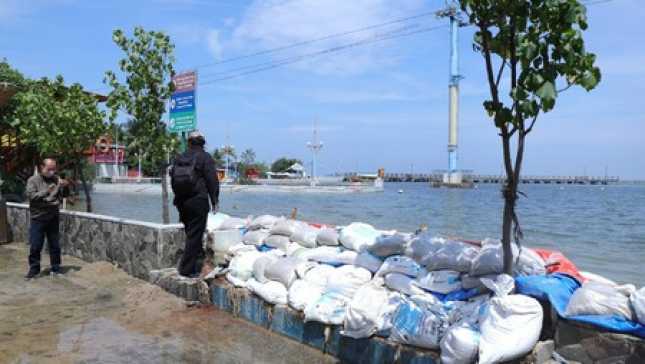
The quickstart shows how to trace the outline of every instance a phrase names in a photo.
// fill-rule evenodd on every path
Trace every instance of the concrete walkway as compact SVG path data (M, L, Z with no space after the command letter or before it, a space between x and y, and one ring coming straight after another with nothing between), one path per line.
M26 272L27 246L21 242L7 245L0 245L0 363L76 363L80 362L125 363L330 363L336 360L310 348L233 317L212 307L188 308L183 301L157 287L130 276L107 262L87 263L69 256L63 256L63 276L46 276L47 270L39 278L25 282L23 276ZM48 266L48 255L43 253L43 268Z

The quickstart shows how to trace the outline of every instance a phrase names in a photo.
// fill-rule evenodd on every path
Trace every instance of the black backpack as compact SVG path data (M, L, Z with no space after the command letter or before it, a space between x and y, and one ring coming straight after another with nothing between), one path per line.
M196 162L197 158L196 154L189 155L187 154L181 154L175 160L173 166L171 182L171 186L174 194L181 198L189 198L195 195L195 188L197 183Z

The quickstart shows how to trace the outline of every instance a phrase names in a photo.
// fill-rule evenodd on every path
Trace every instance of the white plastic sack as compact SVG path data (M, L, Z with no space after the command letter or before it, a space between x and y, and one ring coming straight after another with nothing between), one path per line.
M305 322L314 321L332 325L341 325L344 321L348 302L346 298L335 293L330 293L326 292L321 295L316 302L307 306L304 311L305 317Z
M302 279L298 279L289 287L288 294L288 304L293 308L300 311L304 311L307 306L315 304L322 294L324 290L323 286L311 283Z
M265 276L265 272L268 266L280 259L276 255L265 254L254 261L253 268L253 275L254 279L260 283L265 283L269 281Z
M420 263L421 261L429 255L432 254L442 247L445 239L437 237L431 237L429 233L423 233L412 239L412 240L408 245L405 252L405 255Z
M513 269L513 273L517 276L540 275L545 275L546 271L545 262L543 258L531 249L523 246L520 250L519 257L515 262Z
M396 342L407 344L429 349L438 349L440 345L440 341L448 327L447 322L433 312L424 309L412 301L404 301L399 306L393 318L390 339Z
M387 287L394 291L402 293L410 296L415 295L422 295L426 293L414 284L414 279L406 275L398 273L390 273L385 276L384 282Z
M480 326L479 363L486 364L504 362L519 358L532 351L539 338L542 329L543 313L540 303L533 298L523 295L509 295L501 297L492 298L485 312Z
M263 244L265 240L269 236L269 232L266 230L248 230L250 231L246 232L242 238L242 242L246 244L251 245L259 246Z
M600 275L594 273L582 271L579 271L580 275L587 280L603 284L612 286L616 286L617 284L616 282Z
M364 251L375 242L376 238L382 234L372 226L368 224L360 223L352 223L341 230L339 237L340 243L348 249L358 252L362 252Z
M311 261L336 265L345 265L354 264L358 254L354 251L348 250L342 250L341 248L328 246L324 246L308 250L308 251L299 256Z
M296 229L301 223L297 221L289 219L278 219L272 227L270 231L272 235L280 235L290 237L294 233Z
M216 253L224 253L228 252L231 247L238 244L242 241L242 235L240 229L235 229L233 230L219 230L213 231L209 233L212 244L211 245L211 249Z
M439 270L441 271L424 272L412 283L425 290L443 294L447 294L462 289L462 285L459 272L447 270Z
M265 244L270 247L282 250L282 251L286 251L290 243L290 240L288 236L280 235L270 235L264 240L264 244Z
M408 234L397 233L393 235L381 235L375 240L374 244L368 247L367 251L373 255L378 257L385 258L394 255L403 255L412 237Z
M253 266L256 260L264 255L256 250L256 251L243 252L235 256L231 261L229 265L229 271L231 275L243 281L247 281L252 277L253 273Z
M284 257L276 260L267 266L264 272L264 276L269 280L276 281L282 283L287 289L297 278L296 269L300 264L306 262L300 259L292 257Z
M380 287L370 284L360 287L347 307L344 325L344 329L341 334L357 339L369 337L379 331L389 328L392 316L398 306L400 299L398 295L383 287Z
M376 273L380 268L383 262L378 258L367 252L363 252L356 255L355 259L353 263L356 266L364 268L368 270L373 273Z
M449 240L442 244L442 246L435 251L430 253L423 259L421 264L425 266L428 271L443 270L449 270L461 272L469 272L472 264L472 262L478 254L478 249L471 245L462 242Z
M501 241L492 239L485 239L482 243L482 247L477 255L472 262L470 273L471 276L479 276L491 274L499 274L503 272L503 249ZM518 249L515 244L511 244L514 260L518 254Z
M637 319L641 324L645 325L645 286L637 291L631 294L630 298L630 302L632 306L633 311Z
M494 280L496 279L497 275L495 274L486 275L477 277L475 276L471 276L468 274L464 274L461 278L463 288L467 290L469 289L476 288L481 288L486 287L481 282L481 278L486 278Z
M467 364L474 363L478 355L480 334L475 327L467 324L458 324L450 327L440 342L441 354L441 364Z
M327 283L335 271L337 269L329 265L324 264L320 264L307 271L302 279L311 284L326 287Z
M515 280L510 276L506 274L500 274L493 279L491 278L482 278L480 279L483 285L495 294L495 295L500 297L508 295L514 290L515 286Z
M214 231L220 228L221 224L226 220L230 218L230 216L226 214L217 212L216 214L210 213L208 214L207 223L207 231L210 232Z
M236 287L244 288L247 286L247 282L246 280L242 280L238 278L237 278L229 271L225 276L228 282L232 284Z
M294 232L291 236L291 241L297 243L306 248L316 248L316 241L319 230L320 230L306 224L302 224L297 227Z
M264 229L271 229L275 223L279 220L279 218L271 215L261 215L252 220L249 226L249 229L253 230Z
M288 296L288 292L284 285L280 283L274 281L270 281L266 283L261 283L252 278L247 281L247 288L257 295L265 301L274 304L279 304L286 305L288 301L287 296Z
M366 269L349 265L344 265L334 270L329 277L325 289L325 293L334 293L340 296L345 297L348 301L352 299L356 291L362 286L371 280L372 274Z
M219 225L219 230L227 230L240 229L246 227L248 223L246 219L231 217L222 222L220 226Z
M410 258L405 256L391 256L385 260L376 274L376 276L384 276L390 273L399 273L404 274L410 277L417 277L421 271L421 268L417 262Z
M617 287L594 282L586 282L578 289L573 294L566 309L565 316L586 315L618 315L623 317L628 320L633 319L633 312L630 306L629 297L615 288Z
M318 233L316 239L317 245L326 246L337 246L340 244L339 239L339 235L336 229L328 228L322 228Z

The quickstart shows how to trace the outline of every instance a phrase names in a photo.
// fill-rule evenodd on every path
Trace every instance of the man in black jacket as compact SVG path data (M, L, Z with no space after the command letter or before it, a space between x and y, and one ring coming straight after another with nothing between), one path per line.
M209 210L218 211L219 197L219 184L216 167L214 161L210 155L204 151L205 137L199 132L195 131L190 133L188 137L188 148L186 152L178 156L171 171L171 179L175 195L174 204L178 209L180 221L185 225L186 240L184 252L178 267L179 274L190 277L194 277L199 275L201 268L197 261L204 256L203 243L203 238L206 227ZM191 192L180 192L181 187L177 187L187 175L192 185Z

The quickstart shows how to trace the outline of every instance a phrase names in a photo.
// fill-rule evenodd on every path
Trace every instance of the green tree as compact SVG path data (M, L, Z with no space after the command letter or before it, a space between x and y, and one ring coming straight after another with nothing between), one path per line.
M217 169L218 168L219 169L224 168L225 164L223 153L221 150L216 148L213 152L212 155Z
M580 86L588 91L594 89L601 79L600 69L595 66L596 55L586 51L582 33L588 27L585 7L579 0L549 0L537 1L515 0L459 0L461 10L467 14L470 23L476 27L473 48L483 56L490 96L483 104L486 111L494 122L502 141L506 180L503 190L504 203L502 233L504 255L504 271L511 274L513 263L511 241L520 242L522 232L515 208L519 193L518 189L525 149L526 137L533 129L539 114L553 111L558 95L563 91L573 86ZM513 157L511 145L514 140L516 144ZM502 77L507 72L507 78Z
M28 90L16 95L17 106L14 111L11 124L18 131L21 142L33 145L42 157L55 157L62 161L70 162L81 180L86 199L86 207L88 212L92 212L92 201L84 170L87 162L84 154L95 142L98 137L106 131L105 112L99 110L96 97L83 90L82 85L76 84L66 86L62 77L58 76L55 80L44 79L32 83Z
M240 157L241 161L240 162L245 164L247 165L255 164L256 154L253 150L254 149L245 149L247 150L243 151Z
M128 38L119 28L113 32L113 41L126 54L118 63L123 79L121 82L114 71L106 71L104 82L113 88L109 95L107 104L111 111L110 117L113 121L120 111L127 113L130 119L128 151L134 154L140 153L146 156L147 161L157 167L162 181L162 217L164 223L169 223L168 188L167 171L169 156L177 151L179 144L177 137L168 132L162 117L166 110L166 104L174 89L172 78L175 73L173 66L174 60L174 46L167 35L162 32L146 31L140 27L136 27L132 38Z
M297 163L302 164L302 161L298 159L292 159L284 157L282 157L273 162L271 166L271 171L275 173L284 172L290 167L294 164Z

